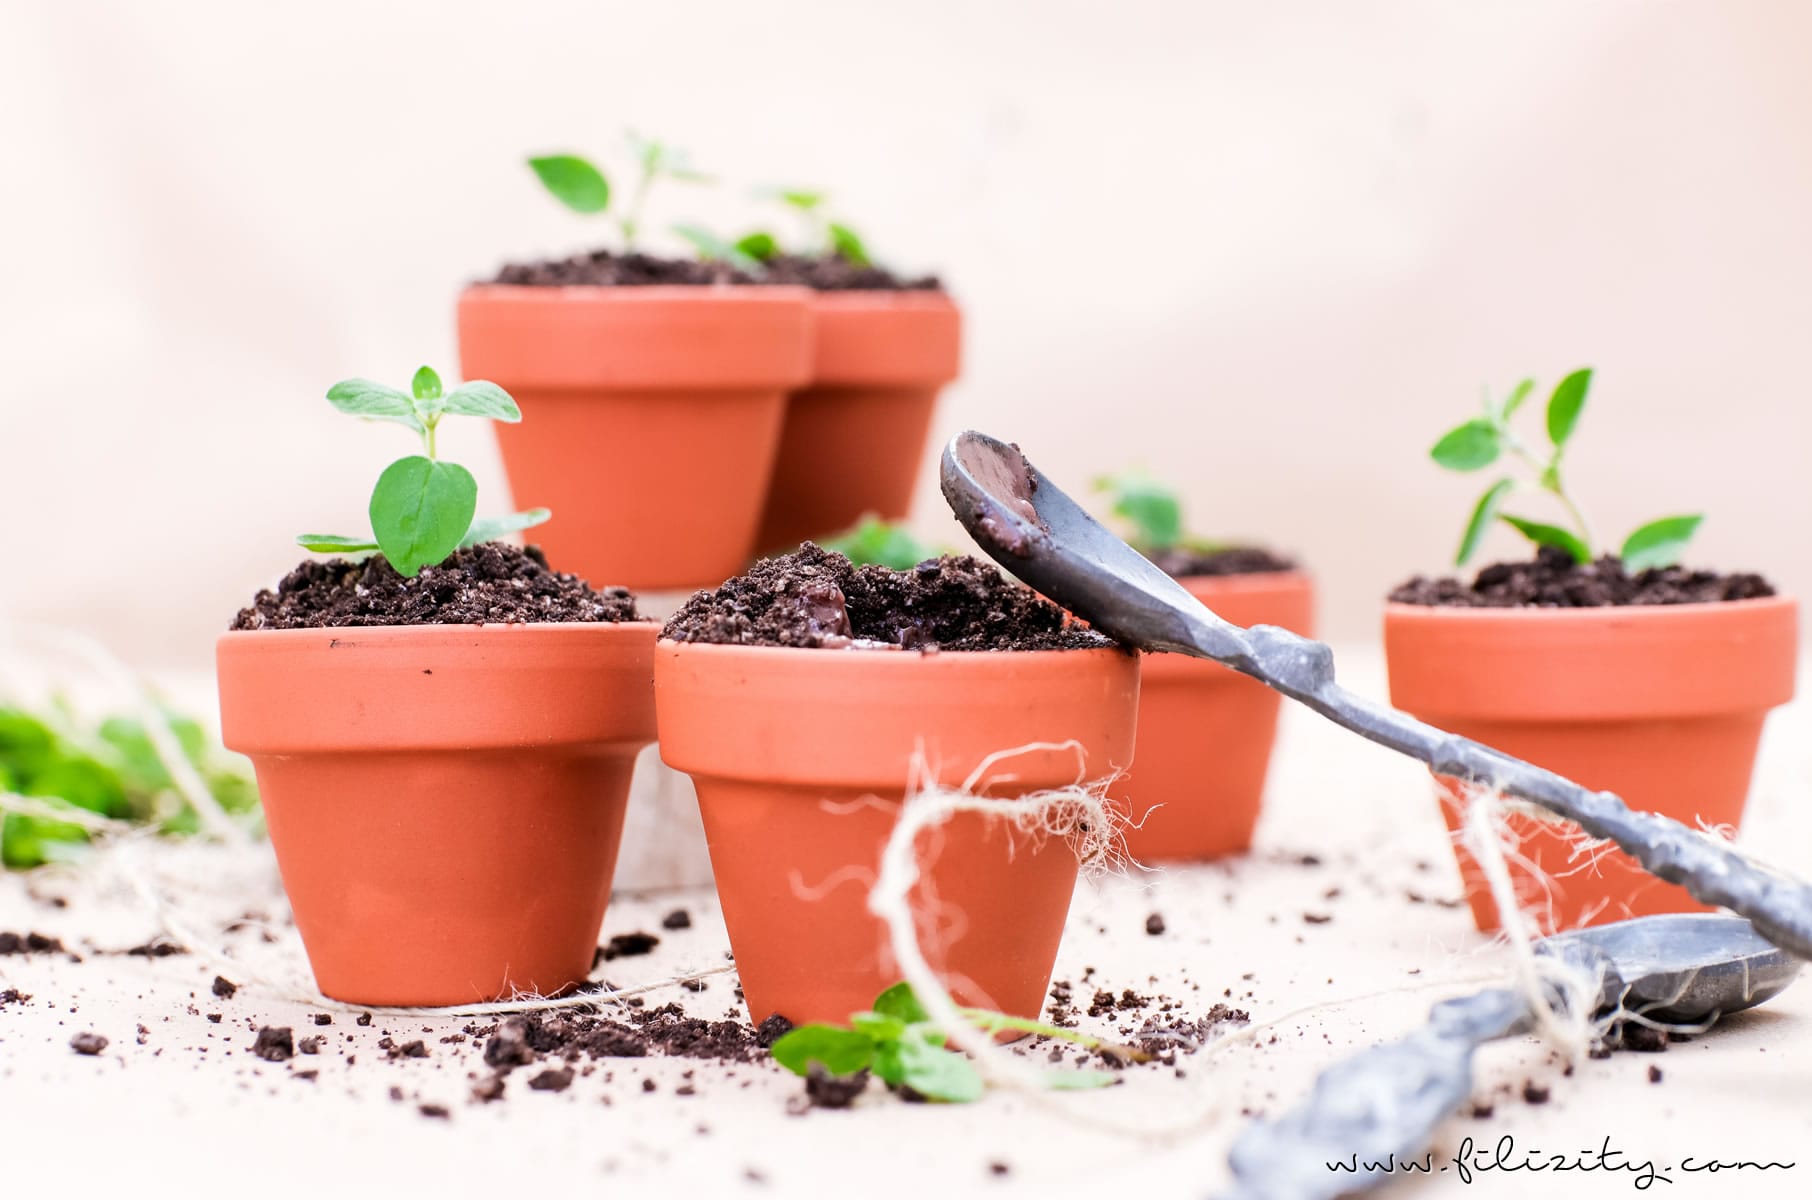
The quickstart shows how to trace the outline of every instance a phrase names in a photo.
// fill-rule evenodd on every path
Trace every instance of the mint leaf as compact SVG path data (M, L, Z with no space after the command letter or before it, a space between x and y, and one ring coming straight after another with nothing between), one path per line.
M1574 431L1586 399L1593 373L1591 368L1584 368L1567 375L1554 389L1547 407L1546 421L1549 438L1557 452L1564 446Z
M968 1059L957 1053L939 1048L922 1039L909 1035L901 1040L877 1046L873 1063L874 1073L886 1082L910 1088L929 1099L955 1103L971 1102L980 1098L984 1089L982 1078Z
M551 512L546 508L537 508L500 517L475 519L459 544L459 548L465 548L493 540L506 535L538 526L551 519Z
M1702 514L1666 517L1647 523L1630 534L1623 544L1620 557L1626 570L1631 573L1676 565L1704 518Z
M445 395L442 404L445 413L471 416L511 423L521 422L522 417L519 407L510 395L500 385L484 380L475 380L461 384Z
M430 366L422 365L412 378L412 390L415 400L420 401L440 399L442 392L442 384L439 376Z
M811 1062L817 1062L832 1075L850 1075L869 1066L874 1057L875 1047L870 1038L858 1032L826 1024L807 1024L795 1028L774 1042L771 1053L776 1062L798 1075L808 1075Z
M1095 480L1096 490L1108 493L1112 499L1111 512L1127 521L1132 527L1131 543L1142 551L1160 550L1177 545L1182 536L1182 522L1180 502L1174 493L1157 482L1136 473L1128 472Z
M864 267L872 265L870 257L862 239L850 227L832 221L826 227L832 249L836 255L855 265Z
M406 425L420 434L425 433L425 425L410 394L359 377L337 382L327 391L327 399L341 412L370 419L390 421Z
M368 537L353 537L323 534L303 534L296 538L297 544L312 552L356 555L377 552L379 545Z
M1565 550L1580 564L1589 563L1592 558L1591 553L1584 541L1571 531L1561 527L1527 520L1503 513L1499 518L1517 529L1537 545L1553 546Z
M1506 398L1498 412L1498 419L1501 424L1510 420L1532 392L1535 385L1534 379L1521 380Z
M1488 419L1474 419L1454 428L1440 438L1430 451L1430 456L1442 467L1457 471L1471 471L1481 469L1496 461L1502 450L1498 427Z
M1481 496L1466 527L1455 560L1455 566L1463 566L1471 559L1487 529L1497 514L1497 509L1504 496L1514 489L1515 481L1507 478L1498 481Z
M763 272L762 264L756 259L720 237L698 226L687 224L676 224L670 227L672 231L690 244L701 259L725 262L747 273L758 275Z
M381 475L370 499L369 514L378 545L391 565L404 577L415 577L422 567L441 563L456 550L473 521L477 491L476 481L463 466L412 455L392 463Z
M734 243L734 248L751 258L764 263L776 257L780 252L778 241L773 235L764 231L755 231L746 235Z
M906 982L900 982L883 991L876 999L873 1005L874 1012L893 1017L908 1025L930 1022L930 1015L920 1002L910 984Z
M940 552L935 548L919 541L900 523L885 522L871 516L864 518L852 531L820 540L823 549L846 555L854 565L880 565L896 570L907 570L928 559L939 557Z
M573 211L584 214L602 213L608 206L610 191L608 183L602 172L586 159L572 155L552 155L530 158L528 163L547 190L557 199Z

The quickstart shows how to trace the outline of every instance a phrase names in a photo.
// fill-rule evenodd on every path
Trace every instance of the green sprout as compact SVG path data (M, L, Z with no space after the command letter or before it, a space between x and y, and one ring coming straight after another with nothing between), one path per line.
M865 516L854 528L821 540L821 548L845 555L854 565L879 565L895 570L908 570L927 560L939 557L947 552L915 538L903 522L886 522L871 514Z
M9 868L28 868L79 857L90 835L81 820L86 815L138 823L170 836L200 832L201 818L182 795L141 720L117 715L92 726L79 720L67 704L57 700L40 710L0 705L0 863ZM193 718L166 712L163 716L181 752L224 812L250 820L259 809L257 790L241 760L223 751Z
M856 266L865 267L874 265L863 240L850 226L829 218L826 212L827 193L817 190L781 188L766 194L794 213L804 232L802 243L809 253L828 258L840 258ZM746 235L734 243L735 248L752 259L764 263L784 252L781 242L772 232L757 230Z
M626 135L636 174L627 199L616 219L625 249L632 250L636 247L649 194L657 180L709 185L715 179L694 167L684 151L659 141L643 138L631 131ZM574 212L587 215L606 213L614 194L605 172L590 160L574 154L555 154L528 158L528 163L548 192ZM690 240L690 226L675 226L673 231Z
M423 567L438 564L460 549L539 525L551 517L545 508L475 521L477 484L466 467L437 458L436 437L439 423L446 415L465 415L512 423L522 420L518 406L502 387L487 381L471 381L445 391L437 373L425 365L415 373L409 393L364 379L343 380L329 389L326 397L337 409L351 415L406 425L420 436L425 453L398 459L383 471L370 497L369 512L373 533L369 538L306 533L295 540L309 551L353 555L379 552L404 577L415 577Z
M775 1060L798 1075L809 1076L813 1063L832 1076L852 1076L866 1070L893 1086L906 1088L934 1102L966 1103L979 1099L985 1089L982 1077L968 1058L947 1048L945 1033L935 1024L909 984L901 982L880 993L870 1011L853 1013L848 1027L822 1023L800 1025L777 1040L770 1050ZM961 1008L960 1014L984 1035L1008 1031L1037 1034L1105 1052L1128 1061L1147 1061L1145 1053L1071 1030L988 1010ZM1116 1074L1100 1071L1048 1072L1045 1083L1053 1089L1072 1090L1105 1086L1118 1081Z
M1524 379L1500 402L1486 395L1483 415L1467 421L1441 436L1429 453L1437 464L1452 471L1471 472L1491 466L1506 454L1525 466L1534 479L1501 478L1478 499L1463 534L1454 562L1461 567L1472 558L1493 520L1502 520L1537 545L1564 549L1578 564L1590 563L1596 556L1591 529L1563 477L1564 453L1578 425L1593 376L1592 368L1581 368L1563 378L1548 398L1545 423L1550 448L1545 457L1536 453L1510 428L1510 421L1536 388L1533 379ZM1619 553L1625 569L1631 573L1675 565L1703 519L1703 514L1667 516L1644 524L1628 535ZM1502 501L1516 492L1542 492L1556 499L1571 525L1548 524L1500 512Z
M1207 554L1227 549L1226 543L1186 534L1180 501L1176 493L1142 472L1125 471L1099 477L1093 483L1095 491L1105 494L1110 499L1110 513L1122 522L1130 545L1147 555L1179 547Z

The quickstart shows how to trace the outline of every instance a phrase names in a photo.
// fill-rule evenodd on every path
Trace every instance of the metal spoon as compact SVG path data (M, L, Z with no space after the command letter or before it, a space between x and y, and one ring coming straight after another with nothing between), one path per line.
M1254 1122L1236 1140L1228 1158L1237 1184L1227 1200L1321 1200L1369 1188L1430 1160L1422 1157L1436 1127L1471 1095L1473 1052L1488 1041L1528 1032L1535 1021L1523 992L1496 989L1437 1003L1426 1026L1402 1040L1365 1050L1320 1074L1306 1103L1275 1120ZM1553 956L1600 979L1594 1010L1600 1015L1622 1008L1658 1022L1700 1025L1763 1002L1782 991L1798 974L1803 962L1770 945L1742 918L1716 914L1676 914L1644 917L1554 936L1536 943L1536 954ZM1551 990L1549 1001L1564 1004L1565 996ZM1332 1170L1328 1163L1349 1163L1351 1170Z
M1571 820L1591 836L1611 840L1653 875L1682 886L1700 902L1729 908L1749 919L1766 939L1803 958L1812 957L1812 885L1771 872L1727 845L1659 815L1631 811L1614 793L1589 791L1570 780L1348 692L1335 683L1332 653L1326 645L1269 625L1244 628L1223 621L1182 587L1109 531L1036 470L1015 447L971 431L956 435L942 455L942 492L959 520L986 551L1013 574L1114 638L1138 648L1206 657L1254 678L1366 738L1426 763L1440 774L1489 785Z

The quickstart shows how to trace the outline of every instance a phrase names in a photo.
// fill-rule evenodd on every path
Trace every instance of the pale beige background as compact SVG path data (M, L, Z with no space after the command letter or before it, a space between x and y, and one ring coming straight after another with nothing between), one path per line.
M1325 627L1339 637L1370 637L1381 592L1409 570L1442 566L1480 481L1445 476L1422 457L1434 435L1475 406L1481 387L1595 363L1601 376L1573 461L1583 499L1609 531L1667 511L1710 510L1696 559L1767 570L1796 591L1812 583L1806 347L1812 320L1812 9L1792 3L949 3L545 3L10 3L0 7L0 228L0 509L7 517L0 614L85 626L145 665L198 666L237 604L297 559L287 539L302 528L356 528L374 472L408 446L401 431L357 428L321 400L327 382L354 373L400 381L421 360L452 368L454 290L507 256L576 249L605 235L543 198L519 161L527 150L612 150L626 124L666 135L732 181L823 183L886 257L944 271L970 314L967 375L940 413L941 433L972 425L1017 440L1062 481L1137 462L1182 485L1203 531L1255 536L1303 554L1323 578ZM738 225L752 209L739 189L661 196L664 216ZM496 498L502 483L487 431L473 426L444 438ZM926 533L955 537L927 471L916 520Z

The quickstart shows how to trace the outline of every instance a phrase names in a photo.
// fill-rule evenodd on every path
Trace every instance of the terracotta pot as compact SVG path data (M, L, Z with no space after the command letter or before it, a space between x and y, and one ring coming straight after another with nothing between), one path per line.
M1117 650L921 654L901 651L809 650L660 642L655 655L656 700L664 759L694 779L723 910L751 1018L843 1022L898 979L883 926L866 908L868 891L921 749L937 781L959 786L991 753L1075 738L1083 751L1046 749L1015 756L989 774L988 793L1007 797L1076 782L1079 765L1093 778L1132 758L1138 682L1138 659ZM1041 1010L1076 879L1077 862L1067 843L1054 839L1039 844L980 814L962 814L919 843L926 875L914 898L922 946L960 1000L1030 1017Z
M299 930L322 993L351 1003L410 1006L467 1003L523 992L553 993L587 978L610 888L635 753L654 738L651 686L655 625L640 623L394 627L228 632L216 644L224 742L253 759L271 839Z
M1260 811L1282 696L1260 683L1213 663L1176 654L1143 655L1136 764L1112 789L1111 796L1139 826L1126 830L1127 849L1141 862L1206 860L1248 849ZM1239 625L1269 624L1307 635L1312 627L1313 597L1311 578L1301 571L1184 578L1178 581L1222 618Z
M1385 613L1385 642L1393 703L1424 720L1620 797L1633 808L1660 813L1685 823L1736 827L1742 817L1764 717L1794 694L1798 603L1786 597L1693 605L1564 609L1462 609L1390 604ZM1523 839L1521 850L1552 885L1512 863L1521 905L1546 932L1654 913L1705 911L1683 889L1650 876L1612 849L1594 867L1570 856L1575 830L1513 815L1510 822ZM1456 844L1469 902L1480 930L1497 929L1500 919L1474 860ZM1440 778L1442 805L1450 830L1459 829L1460 784Z
M516 507L549 506L558 518L533 534L552 560L592 582L651 591L711 586L742 569L755 550L756 523L769 485L788 393L809 379L811 330L806 290L789 288L675 287L526 287L478 285L461 294L458 318L462 373L496 382L510 392L525 413L522 424L495 426Z
M867 513L894 520L907 516L924 457L937 395L959 372L960 313L943 292L824 292L813 296L814 362L810 384L790 397L776 466L757 540L762 551L795 548L800 541L847 529Z

